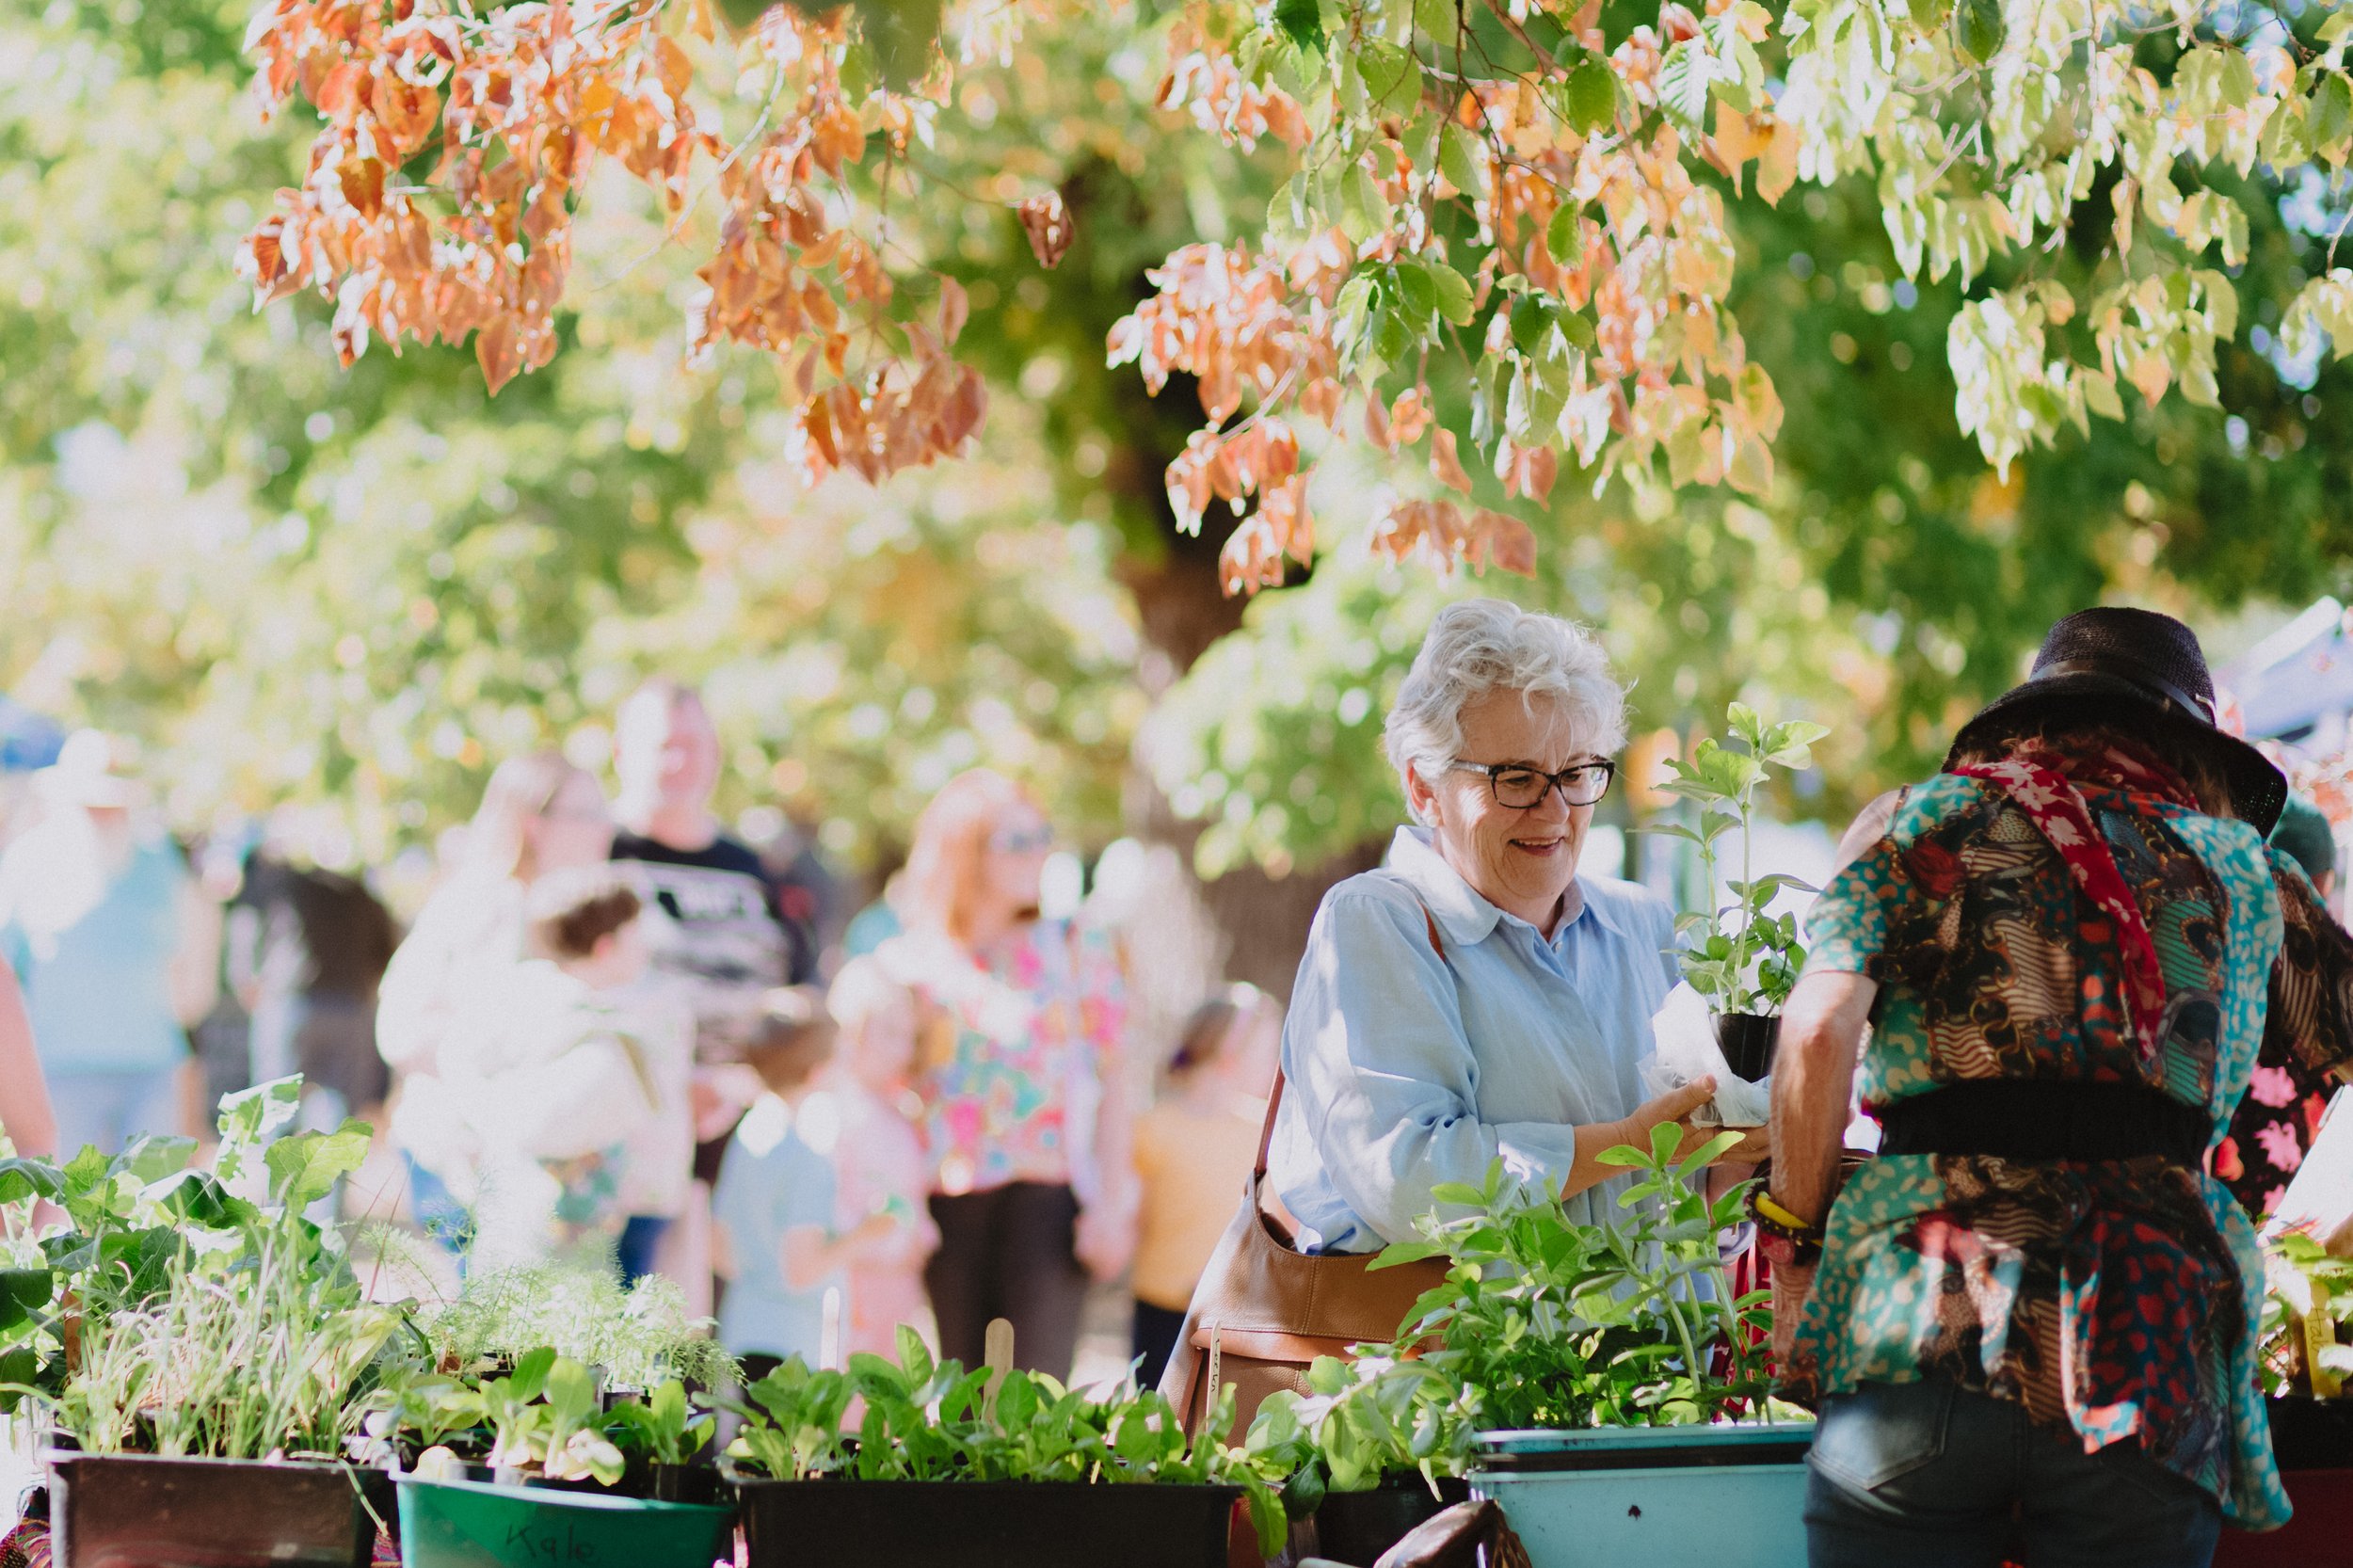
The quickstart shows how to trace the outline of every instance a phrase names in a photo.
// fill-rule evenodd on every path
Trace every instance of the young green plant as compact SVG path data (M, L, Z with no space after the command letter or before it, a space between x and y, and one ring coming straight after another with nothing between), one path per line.
M1753 832L1759 791L1773 767L1801 771L1812 766L1811 745L1830 732L1826 727L1800 719L1767 725L1751 706L1735 701L1728 709L1729 744L1703 738L1689 759L1667 760L1675 776L1659 787L1666 792L1695 804L1697 824L1666 824L1646 827L1644 831L1696 845L1707 908L1679 916L1674 928L1683 944L1673 952L1686 980L1720 1014L1779 1014L1805 960L1795 916L1768 913L1782 890L1817 891L1794 875L1753 873ZM1720 882L1733 895L1730 904L1716 905L1726 835L1737 832L1738 876Z

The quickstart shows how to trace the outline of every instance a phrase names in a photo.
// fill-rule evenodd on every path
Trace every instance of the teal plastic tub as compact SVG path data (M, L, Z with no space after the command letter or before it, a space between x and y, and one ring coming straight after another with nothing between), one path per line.
M1529 1552L1534 1568L1585 1568L1625 1562L1650 1568L1803 1568L1807 1559L1802 1509L1811 1423L1493 1432L1481 1434L1481 1467L1469 1477L1473 1495L1497 1500Z
M718 1560L733 1561L734 1506L690 1505L468 1481L425 1481L404 1476L398 1479L404 1568L711 1568Z

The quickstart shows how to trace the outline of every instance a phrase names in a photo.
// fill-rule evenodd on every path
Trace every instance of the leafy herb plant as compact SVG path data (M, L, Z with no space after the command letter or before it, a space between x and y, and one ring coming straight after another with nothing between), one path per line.
M680 1465L692 1463L711 1440L716 1423L712 1415L694 1413L684 1384L674 1378L660 1384L643 1401L616 1405L607 1431L623 1452L641 1456L653 1464Z
M1763 1348L1769 1336L1769 1291L1735 1295L1716 1238L1740 1218L1741 1189L1708 1200L1701 1173L1737 1135L1725 1133L1678 1160L1674 1128L1657 1128L1649 1149L1619 1145L1598 1158L1637 1171L1622 1220L1595 1226L1571 1222L1557 1198L1517 1195L1495 1165L1481 1189L1453 1184L1433 1192L1440 1203L1477 1210L1457 1219L1423 1219L1422 1240L1390 1246L1374 1267L1441 1256L1452 1260L1446 1281L1421 1297L1390 1347L1368 1349L1354 1361L1320 1360L1311 1370L1307 1395L1271 1395L1255 1418L1245 1448L1269 1473L1290 1473L1285 1498L1295 1513L1310 1510L1325 1490L1363 1490L1392 1473L1458 1474L1469 1467L1479 1430L1694 1424L1764 1413L1768 1385Z
M1124 1389L1103 1400L1036 1372L965 1368L955 1360L934 1360L918 1334L901 1329L898 1362L866 1353L852 1356L848 1371L811 1370L795 1358L745 1390L744 1425L728 1453L745 1473L795 1481L830 1477L868 1480L1209 1484L1240 1485L1249 1499L1264 1549L1272 1556L1285 1540L1282 1507L1262 1467L1217 1437L1232 1424L1230 1390L1197 1437L1187 1439L1177 1412L1158 1392ZM855 1430L843 1424L853 1400L863 1400L863 1416Z
M733 1380L734 1363L710 1335L711 1320L691 1317L676 1282L652 1274L625 1289L607 1269L579 1264L546 1264L486 1271L469 1276L456 1297L427 1311L423 1321L440 1366L447 1370L506 1363L541 1346L603 1372L608 1386L647 1391L672 1378L708 1385Z
M2291 1232L2267 1240L2266 1291L2262 1313L2260 1374L2267 1395L2308 1394L2327 1398L2342 1397L2345 1379L2353 1376L2353 1344L2343 1343L2345 1324L2353 1319L2353 1259L2332 1256L2311 1236Z
M296 1111L300 1080L289 1078L227 1097L221 1104L221 1147L212 1173L189 1168L189 1141L148 1139L110 1161L88 1150L60 1169L23 1162L8 1177L61 1205L73 1227L42 1241L68 1309L76 1355L70 1374L38 1389L85 1450L257 1459L278 1452L338 1456L360 1424L372 1390L422 1347L402 1308L372 1302L351 1268L339 1233L305 1217L366 1154L369 1129L354 1121L334 1131L280 1135Z
M1811 744L1830 732L1825 726L1799 719L1769 725L1747 704L1735 702L1728 708L1729 744L1703 738L1689 759L1669 759L1674 777L1660 788L1695 805L1697 824L1666 824L1644 830L1696 844L1709 908L1679 916L1675 930L1684 944L1674 952L1687 982L1721 1014L1779 1014L1805 960L1795 915L1768 913L1781 890L1817 891L1799 878L1783 874L1753 875L1753 840L1757 794L1773 766L1799 771L1812 766ZM1733 902L1721 907L1714 904L1725 851L1724 839L1737 831L1738 877L1721 880Z

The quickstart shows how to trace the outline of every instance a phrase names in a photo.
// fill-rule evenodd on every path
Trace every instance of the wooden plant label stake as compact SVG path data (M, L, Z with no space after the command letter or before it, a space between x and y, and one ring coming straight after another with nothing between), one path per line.
M984 1412L992 1416L999 1387L1006 1372L1012 1368L1015 1349L1015 1329L1009 1320L1000 1317L989 1320L984 1333L984 1363L989 1374L984 1386Z

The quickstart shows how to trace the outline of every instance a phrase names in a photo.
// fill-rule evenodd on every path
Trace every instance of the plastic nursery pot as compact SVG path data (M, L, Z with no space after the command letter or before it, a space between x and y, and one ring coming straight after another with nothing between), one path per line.
M1718 1015L1715 1021L1718 1043L1731 1071L1739 1078L1754 1083L1769 1075L1777 1049L1781 1017L1741 1013Z
M867 1480L741 1481L738 1488L751 1568L800 1568L822 1563L874 1563L898 1568L1226 1568L1229 1520L1241 1495L1237 1487L1170 1484Z
M1453 1478L1441 1479L1437 1496L1418 1474L1387 1478L1369 1491L1328 1493L1315 1513L1312 1554L1346 1564L1372 1564L1402 1537L1446 1507L1468 1498L1468 1483Z
M126 1564L201 1564L205 1568L364 1568L371 1559L376 1526L361 1503L361 1474L345 1464L310 1462L263 1462L54 1451L47 1455L56 1560L61 1568L115 1568Z
M699 1506L466 1481L434 1482L403 1476L398 1482L405 1568L711 1568L715 1559L729 1556L735 1510L725 1506Z
M723 1503L727 1495L727 1484L716 1469L707 1464L655 1464L648 1466L644 1480L646 1496L659 1501L710 1505Z
M1802 1512L1812 1423L1752 1426L1698 1426L1481 1433L1481 1466L1469 1477L1472 1495L1497 1500L1528 1550L1532 1568L1583 1568L1595 1563L1641 1563L1646 1568L1793 1568L1808 1560Z

